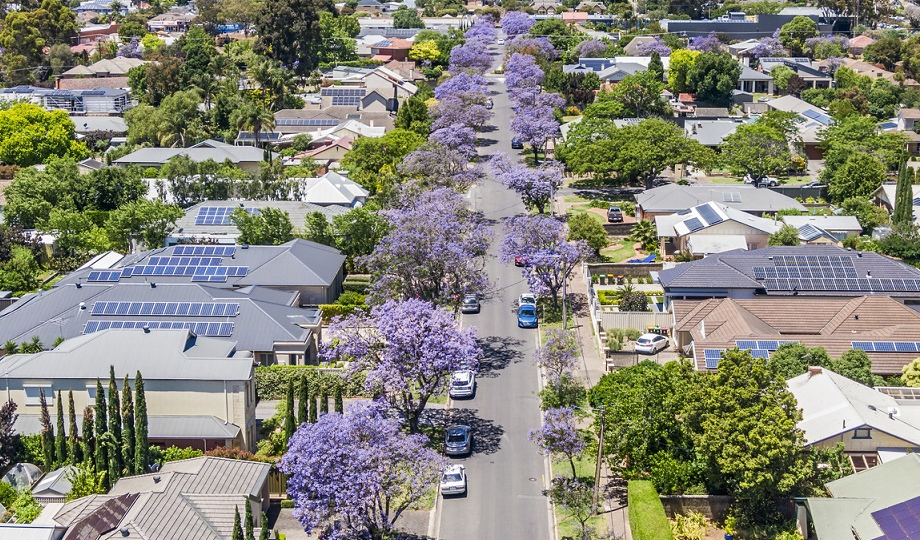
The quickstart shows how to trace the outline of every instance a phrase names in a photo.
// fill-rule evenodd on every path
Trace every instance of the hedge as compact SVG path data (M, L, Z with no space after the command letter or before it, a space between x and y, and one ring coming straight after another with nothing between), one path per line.
M672 531L659 496L652 482L644 480L629 480L628 485L628 510L631 534L634 540L673 540Z
M351 282L347 281L343 283L343 287L344 291L350 291L359 293L363 294L367 294L370 288L370 282Z
M299 392L300 381L305 374L310 384L311 393L323 387L331 390L341 385L344 397L357 397L363 395L363 379L358 376L352 376L347 379L341 379L340 373L321 371L314 366L298 366L273 365L255 367L255 382L257 398L261 400L269 400L284 399L288 381L293 378L295 395Z
M339 304L320 304L319 307L322 311L322 318L324 323L329 323L334 317L341 316L347 316L359 310L366 311L369 307L365 304L341 305Z

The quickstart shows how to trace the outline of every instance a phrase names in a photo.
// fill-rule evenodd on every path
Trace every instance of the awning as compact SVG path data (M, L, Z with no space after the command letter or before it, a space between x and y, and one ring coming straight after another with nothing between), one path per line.
M393 59L391 55L378 54L373 56L372 56L371 60L387 62Z
M706 255L716 253L720 253L737 249L747 249L747 238L743 235L704 235L691 235L688 241L688 247L691 253L695 255Z

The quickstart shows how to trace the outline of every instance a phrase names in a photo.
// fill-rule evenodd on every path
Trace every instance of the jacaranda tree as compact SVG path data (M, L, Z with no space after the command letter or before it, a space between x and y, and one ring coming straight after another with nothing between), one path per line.
M527 14L519 11L510 11L503 16L500 22L501 27L503 31L510 39L527 33L536 22L534 18Z
M507 187L519 194L526 207L536 209L541 215L563 182L563 169L561 163L554 161L544 163L541 167L534 169L525 166L513 164L503 153L498 153L493 156L491 163L499 180Z
M447 393L451 372L463 368L476 369L481 352L475 340L475 330L471 328L461 329L454 315L423 300L410 299L403 301L389 301L371 309L369 314L357 314L331 324L329 331L333 345L323 349L323 356L330 360L353 360L351 371L365 374L365 387L368 392L382 396L387 404L406 418L412 433L417 433L419 420L430 398Z
M586 446L583 438L575 425L574 411L571 407L545 410L543 426L539 429L530 431L529 437L541 450L545 454L555 459L567 459L571 465L573 478L577 476L574 459L579 456Z
M322 537L331 540L348 540L356 538L369 538L378 540L389 537L396 522L405 510L418 503L430 490L445 462L438 453L426 447L427 438L421 435L404 434L398 422L373 405L355 403L343 414L332 413L324 415L314 424L302 424L290 440L288 452L282 458L280 468L288 477L288 493L294 501L296 517L308 533L320 531Z

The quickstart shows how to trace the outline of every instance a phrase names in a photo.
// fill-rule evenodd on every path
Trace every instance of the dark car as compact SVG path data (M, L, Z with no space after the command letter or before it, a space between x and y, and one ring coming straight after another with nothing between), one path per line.
M480 313L480 305L478 296L474 294L464 295L463 301L461 307L461 313L467 314L468 313Z
M526 304L519 307L517 312L518 326L522 328L537 328L538 326L537 311L536 306Z
M615 206L610 206L607 213L607 218L608 222L614 223L618 223L623 221L623 215L622 211L619 207Z
M460 456L470 454L472 449L472 431L469 426L461 425L450 426L446 431L445 450L445 454L449 456Z
M523 139L520 137L514 137L511 142L511 145L512 149L523 149L524 147Z
M515 266L519 267L523 267L527 266L528 262L527 258L522 255L518 255L514 257L514 262Z
M494 105L494 103L492 99L491 98L487 100L486 104L486 108L490 110L493 109Z

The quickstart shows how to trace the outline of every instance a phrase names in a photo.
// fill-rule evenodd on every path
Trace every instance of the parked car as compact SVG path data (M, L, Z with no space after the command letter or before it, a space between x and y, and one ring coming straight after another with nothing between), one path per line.
M505 40L500 38L496 40L497 45L503 45L505 44Z
M514 137L513 139L512 137L511 145L512 149L522 149L524 148L523 143L523 139L520 137Z
M621 209L617 206L612 206L608 208L607 217L607 221L612 223L623 222L623 213Z
M535 305L526 304L519 307L517 311L518 326L521 328L538 328L537 310Z
M535 296L531 293L522 293L519 298L518 306L531 305L536 306L536 300Z
M493 109L494 105L493 99L489 98L486 103L486 108L490 110Z
M755 185L757 187L771 187L779 185L779 180L774 177L768 176L764 176L756 179L749 174L744 176L744 182L746 183Z
M654 354L668 347L669 341L667 337L658 334L648 333L639 337L636 342L635 351L648 354Z
M440 491L442 495L462 495L466 493L467 487L467 479L464 465L449 465L443 472L440 481Z
M518 255L514 257L514 262L515 266L520 267L528 266L527 265L528 263L527 258L521 255Z
M464 370L454 371L452 374L449 394L451 398L464 398L473 396L475 389L475 373L471 370Z
M464 296L461 307L461 313L479 313L481 308L478 296L474 294L469 294Z
M447 428L445 442L445 451L446 455L451 456L466 455L471 453L472 449L472 431L469 426L461 425L456 425Z
M810 188L825 187L825 184L824 184L819 181L813 181L801 185L800 187L805 188Z

